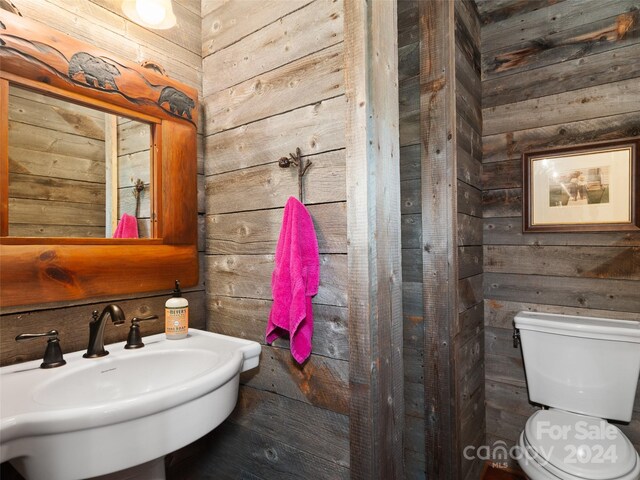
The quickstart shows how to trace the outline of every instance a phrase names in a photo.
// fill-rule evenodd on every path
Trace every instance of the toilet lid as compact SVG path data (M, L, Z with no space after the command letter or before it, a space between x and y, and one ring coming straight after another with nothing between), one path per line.
M543 467L546 463L573 476L591 480L615 479L629 473L635 467L638 456L632 444L618 428L602 419L559 410L551 409L538 411L530 417L526 424L524 433L528 448L533 450L532 454Z

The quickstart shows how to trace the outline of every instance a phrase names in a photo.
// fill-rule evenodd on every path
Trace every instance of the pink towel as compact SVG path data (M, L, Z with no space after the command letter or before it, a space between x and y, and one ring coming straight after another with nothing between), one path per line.
M282 226L275 254L275 266L272 276L272 291L273 301L266 332L266 340L269 344L288 332L290 337L291 354L300 365L309 357L312 348L313 322L312 297L318 292L319 280L319 262L318 245L312 218L304 205L294 197L290 197L285 206Z
M124 213L120 219L115 232L112 238L138 238L138 232L137 219L129 214Z

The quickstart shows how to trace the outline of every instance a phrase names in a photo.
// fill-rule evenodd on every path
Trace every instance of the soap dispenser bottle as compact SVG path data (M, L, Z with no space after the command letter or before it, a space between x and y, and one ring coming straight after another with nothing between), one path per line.
M176 280L172 297L165 303L165 330L166 338L174 340L186 338L188 330L188 300L182 297L179 281Z

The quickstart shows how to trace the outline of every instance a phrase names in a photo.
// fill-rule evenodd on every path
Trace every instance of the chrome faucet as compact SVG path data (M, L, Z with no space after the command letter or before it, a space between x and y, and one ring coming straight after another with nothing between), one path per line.
M120 325L124 323L125 319L124 313L120 307L114 304L110 304L104 308L99 317L98 316L98 311L94 311L92 320L89 324L90 332L89 341L87 351L83 356L85 358L95 358L107 355L110 353L104 349L104 332L106 321L106 316L109 315L114 325Z

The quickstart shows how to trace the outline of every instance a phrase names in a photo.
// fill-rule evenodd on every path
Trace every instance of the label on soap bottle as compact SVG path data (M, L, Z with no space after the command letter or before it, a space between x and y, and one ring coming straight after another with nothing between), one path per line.
M165 307L165 332L168 338L171 337L183 337L187 335L188 329L188 307Z

